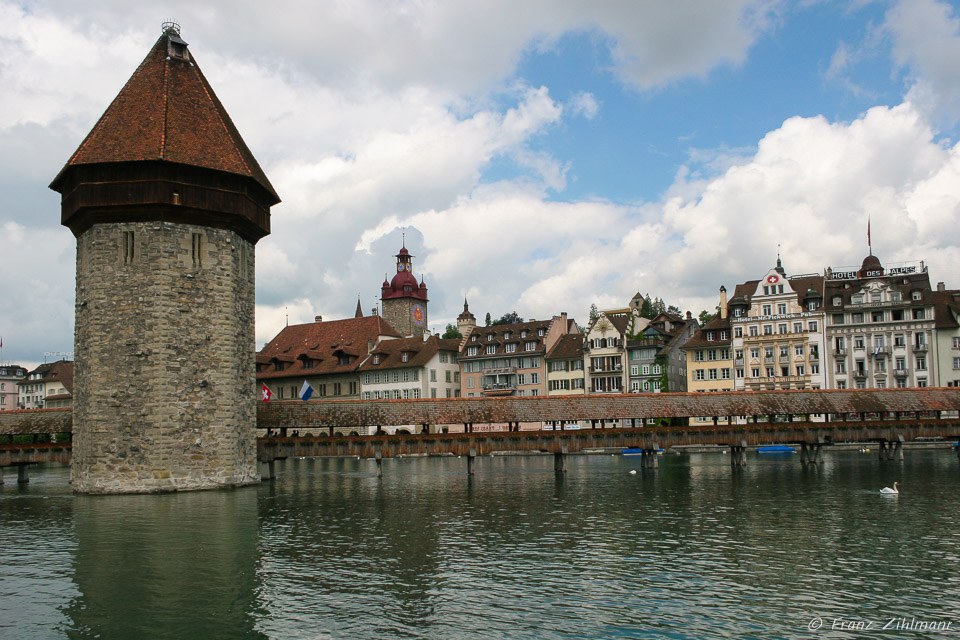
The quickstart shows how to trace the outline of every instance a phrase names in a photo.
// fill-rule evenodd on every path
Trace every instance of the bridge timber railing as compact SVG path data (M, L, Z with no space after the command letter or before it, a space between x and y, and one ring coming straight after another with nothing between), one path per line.
M725 444L742 451L745 447L771 443L824 443L849 440L898 443L918 438L953 439L960 433L960 388L914 388L906 389L876 389L642 394L402 400L288 401L261 403L257 405L258 455L263 462L295 456L355 456L376 458L411 455L488 453L492 451L531 451L570 453L592 448L631 447L645 449L688 444ZM72 409L0 412L0 466L21 465L48 460L68 461L72 428ZM646 421L653 418L655 424L632 428L587 428L565 431L540 429L543 423L586 422L596 426L612 420ZM407 425L424 433L391 435L349 435L351 429ZM510 430L476 432L476 425L506 424ZM695 417L714 421L701 426L685 424ZM60 442L36 442L58 433Z

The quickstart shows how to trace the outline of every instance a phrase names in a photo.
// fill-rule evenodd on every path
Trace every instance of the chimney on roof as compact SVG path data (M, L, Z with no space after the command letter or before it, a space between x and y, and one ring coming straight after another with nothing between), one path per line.
M378 315L378 309L377 307L373 307L371 310L371 316L373 316L374 317Z
M725 286L721 285L720 290L720 319L727 319L727 294Z
M317 315L316 317L315 315L315 322L317 323L321 323L322 321L322 317L321 315Z
M939 292L941 292L945 291L945 282L938 282L937 285L937 289L935 289Z
M692 314L688 309L686 312L686 319L689 320L687 321L692 320Z

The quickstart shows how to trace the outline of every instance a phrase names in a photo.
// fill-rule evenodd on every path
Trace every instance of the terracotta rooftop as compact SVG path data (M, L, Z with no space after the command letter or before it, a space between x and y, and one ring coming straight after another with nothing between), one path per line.
M584 354L583 345L583 336L579 333L575 334L566 334L560 337L549 353L546 354L546 359L582 359Z
M314 376L335 373L354 373L368 352L368 348L382 338L402 338L400 334L379 316L364 317L287 326L256 355L257 379ZM282 363L281 368L277 369L278 363ZM341 365L341 359L348 360Z
M26 378L18 382L18 385L30 384L34 384L38 382L61 382L67 390L69 394L73 394L74 380L74 362L67 360L61 360L51 363L44 363L28 373ZM39 379L33 380L28 379L35 374L39 374Z
M198 66L195 59L176 31L167 28L61 171L75 165L143 161L163 161L207 168L253 178L279 202L279 198ZM182 55L170 55L175 49ZM51 187L61 179L59 174Z
M552 320L544 320L519 323L477 327L472 330L467 339L463 341L463 346L458 357L462 360L490 358L494 357L536 355L543 355L545 350L545 342L546 332L549 328ZM518 344L515 352L508 354L502 346L509 343ZM475 356L467 356L467 349L473 346L480 346L479 353ZM537 341L536 349L529 351L521 344L530 341ZM497 345L496 354L486 354L486 345ZM539 335L541 328L544 332L544 336Z
M688 341L682 345L682 349L710 347L716 347L729 346L732 341L732 332L730 329L730 319L717 316L701 327L700 327ZM710 332L714 333L714 340L708 342L706 334ZM721 331L726 331L726 339L720 339Z
M387 369L424 366L441 350L451 352L455 359L460 339L441 339L432 334L426 341L420 337L386 340L380 342L371 353L372 357L365 359L358 370L363 371L371 371ZM405 363L402 356L405 352L408 358Z
M957 321L960 316L960 290L946 290L944 291L934 291L933 296L935 304L935 329L953 329L960 328L960 322Z

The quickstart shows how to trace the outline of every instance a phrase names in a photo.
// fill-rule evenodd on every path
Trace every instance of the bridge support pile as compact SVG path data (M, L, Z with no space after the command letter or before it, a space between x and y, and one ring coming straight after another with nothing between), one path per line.
M809 464L823 464L822 449L822 440L814 443L801 442L801 464L805 466Z
M898 440L894 441L889 441L881 440L879 444L879 458L881 461L886 460L890 461L895 459L904 460L904 454L902 444L904 440L903 436L898 435Z
M746 466L747 458L746 456L747 444L745 440L741 440L740 445L731 445L731 466Z

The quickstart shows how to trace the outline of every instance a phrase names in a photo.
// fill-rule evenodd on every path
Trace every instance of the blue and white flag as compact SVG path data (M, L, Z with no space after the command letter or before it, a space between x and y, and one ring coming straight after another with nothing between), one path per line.
M878 357L881 350L882 345L878 342L876 345L874 357Z
M311 385L305 380L299 392L300 399L304 401L308 401L312 395L313 389Z

